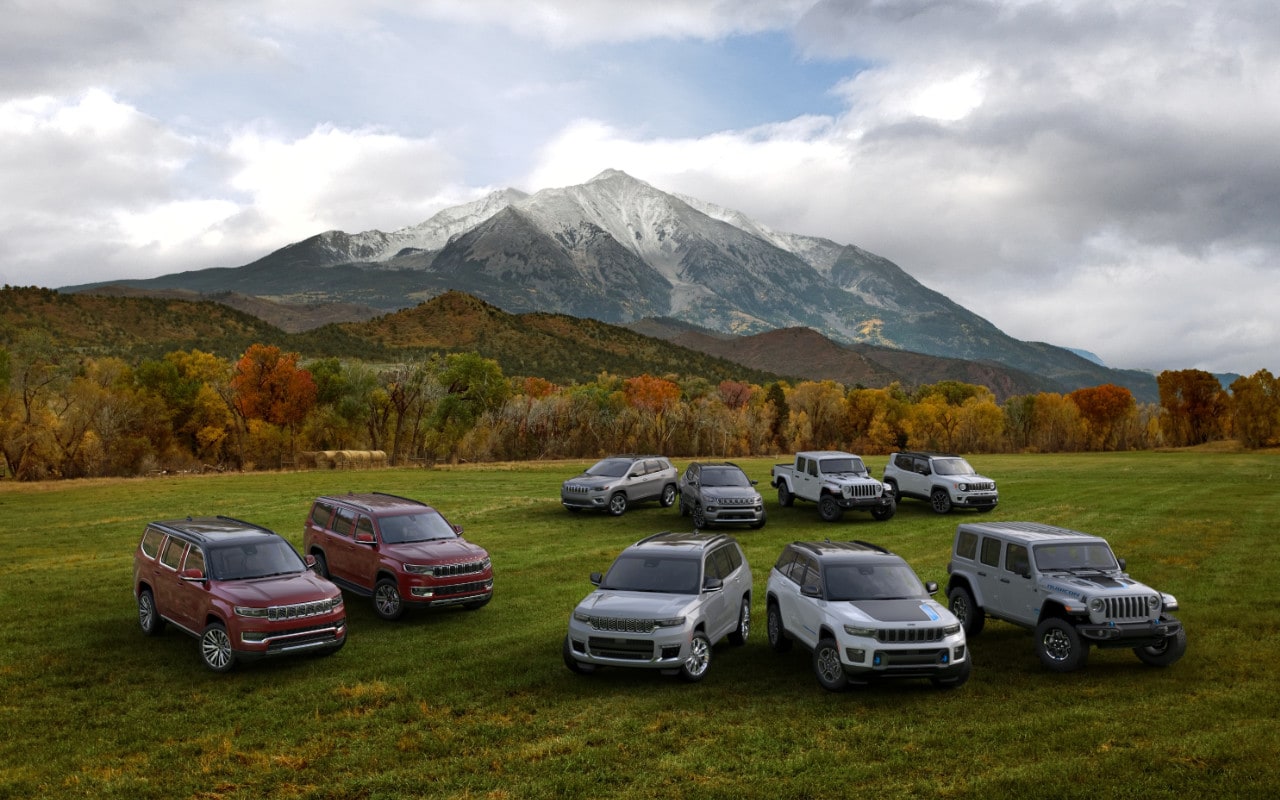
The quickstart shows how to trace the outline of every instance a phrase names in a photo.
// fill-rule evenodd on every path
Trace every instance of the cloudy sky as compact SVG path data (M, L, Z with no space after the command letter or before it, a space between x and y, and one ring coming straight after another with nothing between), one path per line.
M742 211L772 228L848 242L889 258L915 277L1017 337L1090 350L1114 367L1280 373L1280 23L1272 0L466 0L0 0L0 284L52 286L242 264L322 230L395 230L504 186L530 191L585 182L606 167L620 169L655 186Z

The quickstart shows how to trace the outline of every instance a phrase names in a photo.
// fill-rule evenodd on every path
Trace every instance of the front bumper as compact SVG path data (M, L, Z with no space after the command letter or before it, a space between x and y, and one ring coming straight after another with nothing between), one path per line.
M316 622L308 626L259 630L240 629L232 634L234 644L233 649L238 659L253 660L277 656L338 649L346 642L346 618L342 617L335 620Z
M606 508L609 497L608 493L603 492L597 493L580 493L568 494L562 492L562 505L567 508L576 509L602 510Z
M915 677L948 677L965 669L962 664L968 660L968 649L963 635L957 634L937 642L904 644L898 645L882 643L870 638L853 637L840 639L840 656L843 668L852 680L866 680L874 678Z
M841 495L832 494L836 499L839 506L844 509L853 509L870 510L880 508L893 508L895 500L887 493L883 493L877 497L845 497Z
M420 607L433 607L487 601L492 598L494 581L491 574L465 583L443 584L410 579L408 585L400 587L403 601L407 604Z
M952 496L952 504L958 507L977 508L995 508L998 503L998 494L994 493L984 493L980 494L963 494Z
M703 511L707 524L758 524L764 521L766 517L764 508L761 504L757 506L706 506Z
M1078 623L1076 629L1080 636L1096 646L1103 648L1111 647L1128 648L1159 644L1169 637L1174 635L1183 627L1180 621L1171 617L1163 617L1157 620L1129 623Z
M577 620L573 620L569 625L568 636L571 654L577 660L585 664L654 669L678 669L689 657L692 628L659 628L649 634L628 632L599 631Z

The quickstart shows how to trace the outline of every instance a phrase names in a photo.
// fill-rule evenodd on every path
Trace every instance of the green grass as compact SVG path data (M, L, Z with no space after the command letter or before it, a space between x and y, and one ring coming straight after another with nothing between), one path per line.
M810 538L858 538L884 544L905 556L925 580L944 582L950 536L968 514L934 515L925 504L907 500L887 523L852 513L836 525L821 524L811 503L782 510L769 489L767 527L736 532L754 569L755 630L745 648L718 644L707 680L694 686L644 671L606 670L588 678L572 675L560 662L560 646L571 607L589 591L588 573L604 569L623 546L657 530L686 527L673 510L644 505L619 518L568 514L558 504L558 485L583 464L548 463L407 470L234 475L0 486L0 726L0 797L176 798L621 797L771 798L900 797L1262 797L1279 791L1280 594L1274 576L1279 559L1280 458L1270 454L1145 453L982 457L974 465L999 482L1003 503L988 519L1029 519L1106 535L1137 578L1179 597L1189 640L1187 656L1166 671L1144 667L1129 651L1094 651L1084 672L1056 676L1040 667L1027 632L994 621L971 643L976 666L968 685L948 693L914 680L829 695L817 686L803 648L775 655L764 640L762 595L769 567L786 541ZM377 620L367 600L348 596L350 643L337 656L263 662L217 676L201 667L194 640L174 630L149 640L138 630L130 582L132 552L147 520L221 512L273 527L299 546L303 518L314 495L375 488L431 501L494 556L496 599L480 611L413 612L395 624ZM764 489L772 458L742 462ZM878 475L884 458L868 459Z

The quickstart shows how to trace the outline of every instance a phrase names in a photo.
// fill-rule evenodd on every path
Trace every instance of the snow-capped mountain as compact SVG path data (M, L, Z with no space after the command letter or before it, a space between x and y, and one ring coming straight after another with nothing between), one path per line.
M187 272L144 281L114 282L150 288L181 288L204 292L232 291L291 302L342 301L395 311L454 289L467 292L510 312L549 311L619 323L660 316L731 334L753 334L782 328L807 327L843 343L868 343L944 357L996 362L1051 379L1067 389L1113 381L1147 397L1154 384L1149 374L1112 371L1059 347L1013 340L984 319L923 285L890 261L851 245L774 230L735 211L659 190L618 170L606 170L584 184L525 193L509 189L442 211L422 223L388 233L375 230L352 234L332 230L280 249L244 267Z

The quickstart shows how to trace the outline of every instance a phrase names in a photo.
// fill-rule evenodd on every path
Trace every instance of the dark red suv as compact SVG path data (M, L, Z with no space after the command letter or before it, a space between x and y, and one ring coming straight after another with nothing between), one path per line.
M487 550L462 538L461 527L450 524L438 511L422 502L382 492L316 498L304 527L304 551L315 558L319 572L344 589L372 598L377 615L390 621L400 617L408 605L418 607L457 605L472 611L488 603L493 594L493 570Z
M237 661L302 652L334 653L344 646L346 635L345 608L340 590L332 583L311 571L311 560L304 560L289 543L273 531L239 520L221 516L154 522L147 525L134 556L134 587L140 626L145 635L158 635L168 622L199 639L200 656L207 667L220 673L231 669Z

